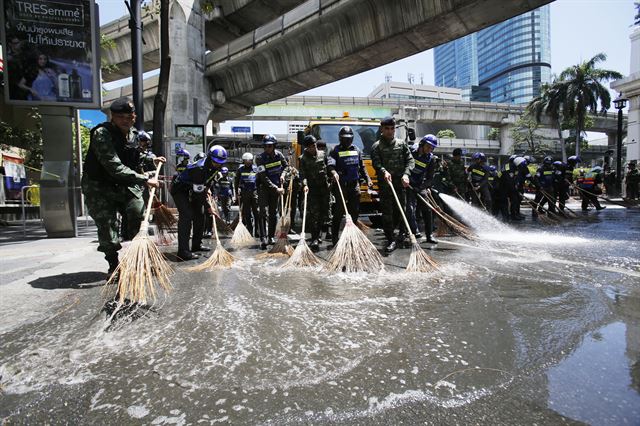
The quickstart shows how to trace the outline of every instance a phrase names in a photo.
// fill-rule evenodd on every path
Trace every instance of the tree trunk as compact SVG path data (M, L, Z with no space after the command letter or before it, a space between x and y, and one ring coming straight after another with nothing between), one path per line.
M581 127L582 117L581 106L579 102L578 104L578 108L576 120L576 139L575 154L578 158L580 154L580 141Z
M564 164L565 163L567 162L567 156L565 142L564 138L562 136L562 132L560 120L558 119L556 122L558 133L560 144L562 156L562 160Z
M154 99L153 140L153 152L160 156L164 156L164 118L167 100L171 61L169 46L169 0L160 0L160 30L161 34L160 45L160 70L157 94Z

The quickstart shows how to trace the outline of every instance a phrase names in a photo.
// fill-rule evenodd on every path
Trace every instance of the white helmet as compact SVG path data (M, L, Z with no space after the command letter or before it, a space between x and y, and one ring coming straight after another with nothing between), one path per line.
M245 161L253 161L254 156L253 155L252 153L248 152L247 152L242 155L242 160Z

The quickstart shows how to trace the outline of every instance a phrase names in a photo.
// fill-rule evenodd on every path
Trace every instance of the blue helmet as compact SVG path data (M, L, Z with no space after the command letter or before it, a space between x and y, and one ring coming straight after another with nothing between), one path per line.
M199 152L199 153L195 155L193 160L196 162L200 160L205 158L206 156L204 152Z
M567 162L570 164L574 164L581 163L581 160L579 156L574 156L576 155L568 157Z
M139 141L151 141L151 136L146 132L142 130L140 131L138 131L138 133L137 137Z
M477 152L472 155L472 159L475 160L486 161L486 157L484 153L480 152Z
M226 162L227 158L227 152L224 147L223 147L219 145L213 145L209 150L208 155L211 159L213 161L219 164L223 164Z
M190 158L190 154L186 149L180 148L176 150L176 156L183 157L188 159Z
M432 134L427 134L419 141L419 145L429 144L430 145L435 149L438 145L438 141L437 137Z
M494 165L490 165L489 168L492 172L495 172L497 170L495 166Z
M508 160L509 161L513 161L517 156L518 158L518 156L514 154L515 155L511 155Z
M220 170L222 174L227 174L229 171L230 170L226 167L222 167Z
M516 166L524 166L528 165L528 162L526 158L522 157L516 157L513 161Z
M543 160L543 164L552 164L553 160L552 157L548 156L545 156Z
M563 166L565 164L561 161L554 161L553 164L554 166L559 167Z
M263 137L263 145L273 145L277 144L277 140L275 136L271 134L268 134Z

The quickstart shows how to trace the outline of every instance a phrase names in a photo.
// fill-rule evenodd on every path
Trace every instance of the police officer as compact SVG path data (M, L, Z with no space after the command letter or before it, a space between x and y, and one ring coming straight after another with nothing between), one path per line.
M415 163L415 167L411 170L410 179L411 190L407 191L407 208L406 206L407 218L412 231L418 239L422 236L419 231L417 220L417 212L421 215L424 225L426 241L433 244L437 244L437 240L432 237L433 224L432 211L422 201L418 202L416 194L420 195L425 200L432 186L435 173L438 166L435 155L431 154L438 145L438 141L435 135L429 134L423 137L417 144L412 147L412 153Z
M219 175L216 180L215 189L218 201L220 204L225 221L229 223L230 210L233 197L233 183L229 176L229 172L228 168L223 166L219 171Z
M182 173L187 167L189 163L190 157L190 153L185 149L181 148L176 150L176 170L177 174ZM194 162L199 161L194 158Z
M602 193L602 192L599 186L602 182L602 167L597 166L587 171L581 171L577 181L578 187L582 189L582 200L581 207L583 211L587 211L590 203L594 205L598 211L607 208L600 205L597 195Z
M453 193L465 200L467 199L466 195L467 189L467 177L464 162L462 158L462 150L459 148L455 148L452 153L453 157L449 163L448 169L452 185Z
M299 168L303 191L308 192L307 217L311 238L310 248L314 251L319 251L321 229L322 225L326 220L327 213L329 208L329 190L327 176L327 157L325 152L317 149L316 139L313 135L308 135L303 138L304 151L299 157Z
M518 189L519 175L519 171L518 167L515 163L516 159L519 158L518 163L525 162L524 158L512 155L502 168L498 178L499 182L498 187L498 197L501 204L500 208L504 216L506 213L509 219L517 221L524 220L524 216L520 212L520 206L521 198Z
M333 197L337 201L333 204L331 226L331 240L333 245L337 245L340 225L345 213L337 185L339 185L345 198L348 212L355 224L358 219L361 193L360 188L361 184L366 184L372 188L372 182L366 171L360 149L353 144L354 133L351 127L343 126L338 133L339 144L332 149L329 154L328 168L333 180L332 187Z
M280 187L284 182L283 172L288 164L283 154L275 148L278 140L272 135L265 135L263 139L264 152L259 155L256 159L256 164L258 167L258 191L261 228L263 231L261 238L261 248L266 249L268 244L275 244L275 231L277 220L277 211L279 203L279 196L284 194L284 189ZM264 238L268 236L268 241ZM268 219L268 229L267 226L267 217Z
M242 155L243 164L238 168L234 182L238 192L237 195L242 213L243 222L246 227L253 236L257 236L261 238L264 234L259 225L257 182L257 177L258 169L253 163L253 153L247 152Z
M489 175L489 169L486 165L486 157L484 153L480 152L473 153L472 159L475 161L468 169L468 181L472 189L472 203L478 207L482 207L486 210L492 208L492 201L490 192L488 179Z
M556 196L558 201L558 205L560 212L564 212L566 206L566 202L569 197L569 183L565 180L567 165L561 161L556 161L553 163L554 171L554 182L553 184Z
M380 206L382 213L383 227L387 243L385 250L388 254L397 248L397 243L394 239L394 232L401 221L401 212L398 208L392 191L389 186L390 182L393 186L400 202L400 209L406 210L406 188L410 186L409 176L415 165L413 157L407 144L404 140L395 138L395 127L396 123L394 117L385 117L380 123L381 135L379 140L374 143L371 154L372 164L377 174L380 192ZM403 241L406 234L402 223L398 237L398 241Z
M100 124L91 130L90 143L86 157L81 185L89 212L93 218L97 227L99 245L97 250L103 252L108 263L110 275L118 266L118 251L121 247L118 234L116 212L121 211L126 213L129 235L137 235L143 215L144 206L143 199L143 186L159 187L158 180L136 171L140 163L140 152L137 145L136 131L133 127L135 119L135 109L133 104L128 98L119 98L110 105L111 120ZM165 161L164 157L157 157L154 162Z
M207 157L191 164L181 173L177 177L172 187L171 194L178 209L179 214L178 223L178 251L177 255L180 261L195 259L200 256L193 252L201 251L209 251L208 247L202 245L204 217L204 209L207 205L206 196L209 185L215 182L218 172L227 159L227 153L225 149L217 144L209 149ZM193 232L191 250L189 250L189 240L193 224Z
M537 207L538 211L542 212L542 209L546 202L549 213L550 212L555 212L555 203L556 199L555 195L554 186L555 175L553 165L553 160L550 156L546 156L543 160L543 162L534 175L533 180L533 184L536 189L534 201ZM532 210L532 215L536 217L536 209Z

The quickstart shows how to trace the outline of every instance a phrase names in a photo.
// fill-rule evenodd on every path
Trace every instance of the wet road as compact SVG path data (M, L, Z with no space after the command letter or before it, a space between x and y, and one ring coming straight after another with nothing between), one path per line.
M478 243L450 237L429 252L443 267L433 274L402 274L410 250L399 250L386 259L387 271L376 275L324 275L313 271L282 271L282 260L255 260L253 249L235 252L240 259L233 268L224 271L191 273L179 266L173 278L175 289L158 312L106 333L104 315L96 315L101 305L101 286L72 290L52 306L48 317L34 322L19 322L0 333L0 416L10 423L173 424L255 423L436 424L640 424L640 210L609 209L591 215L592 221L579 220L552 228L528 223L515 230L484 219L472 219L481 239Z

